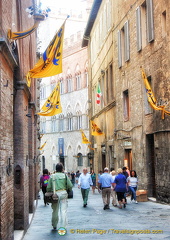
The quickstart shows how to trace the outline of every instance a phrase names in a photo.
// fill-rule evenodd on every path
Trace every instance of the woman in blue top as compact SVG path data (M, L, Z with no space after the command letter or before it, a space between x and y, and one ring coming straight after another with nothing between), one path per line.
M96 183L96 172L95 174L94 170L92 170L91 175L92 183L93 183L92 187L93 195L95 193Z
M114 183L114 192L115 190L117 195L119 206L117 207L122 208L122 203L125 209L126 206L125 201L125 193L127 190L127 182L126 177L122 174L122 170L120 167L117 172L118 172L118 174L115 178Z

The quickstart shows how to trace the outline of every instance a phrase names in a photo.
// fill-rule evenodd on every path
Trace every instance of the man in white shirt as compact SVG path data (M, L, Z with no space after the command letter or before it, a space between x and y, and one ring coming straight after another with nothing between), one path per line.
M87 168L85 168L84 167L83 172L80 176L78 182L78 188L81 188L81 190L83 201L83 207L86 207L87 205L88 197L90 189L90 185L91 186L93 185L92 181L91 176L87 171Z

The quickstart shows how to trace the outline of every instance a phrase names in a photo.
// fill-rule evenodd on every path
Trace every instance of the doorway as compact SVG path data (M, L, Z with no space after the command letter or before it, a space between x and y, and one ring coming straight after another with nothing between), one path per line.
M148 191L148 195L156 198L156 188L155 171L155 160L154 143L154 136L153 134L150 134L146 135L146 158L148 181L147 187Z
M124 166L129 168L129 170L132 170L132 150L130 149L125 149Z

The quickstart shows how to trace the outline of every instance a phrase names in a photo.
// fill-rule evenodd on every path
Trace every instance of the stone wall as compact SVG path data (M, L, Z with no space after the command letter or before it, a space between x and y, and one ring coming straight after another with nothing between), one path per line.
M139 178L139 189L148 189L148 196L154 196L159 201L169 202L169 186L168 188L169 175L167 176L169 161L169 151L167 146L169 145L169 129L170 117L166 114L164 120L161 115L161 111L151 109L147 101L146 92L141 72L141 67L145 70L146 76L151 78L151 86L157 100L157 105L166 104L166 109L170 111L170 91L168 85L170 72L168 67L169 59L169 40L170 40L168 23L169 17L170 2L165 0L159 1L145 1L141 0L137 1L133 0L126 1L122 0L114 1L102 1L101 5L90 33L88 45L88 50L90 59L89 64L92 73L89 80L91 84L89 89L91 96L97 82L102 80L101 69L104 74L105 83L102 90L105 97L109 91L113 91L112 104L115 100L115 105L113 105L112 112L108 118L105 118L110 103L106 102L103 107L99 108L95 106L91 107L90 117L100 125L107 133L105 140L95 136L95 141L97 144L95 151L95 164L97 169L102 166L103 157L101 147L104 143L106 147L105 158L109 167L110 156L109 149L109 137L113 136L113 149L112 164L115 168L122 167L127 164L130 169L136 170ZM154 32L153 39L148 42L146 36L147 28L146 21L147 3L153 4L153 27ZM142 47L138 52L137 48L137 21L136 10L139 6L141 10L142 38ZM113 65L113 89L107 89L107 70L111 61ZM106 32L101 22L102 17L110 20L110 12L106 10L109 3L111 11L111 26ZM129 105L128 110L129 115L125 117L125 95L128 92ZM129 46L129 58L125 59L125 46ZM120 47L121 51L122 63L120 67L118 59ZM119 46L118 40L118 31L121 41ZM114 122L113 126L109 127L112 120ZM94 105L95 98L93 97L92 101ZM124 159L128 158L128 164ZM109 136L108 132L114 134ZM126 39L126 29L128 34Z

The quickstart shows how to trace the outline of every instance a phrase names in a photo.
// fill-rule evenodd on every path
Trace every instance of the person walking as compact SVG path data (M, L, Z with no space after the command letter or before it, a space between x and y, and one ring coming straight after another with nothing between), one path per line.
M112 177L113 176L108 173L108 171L110 170L106 167L104 168L104 172L100 177L100 178L98 182L100 187L101 184L102 193L102 197L104 205L104 210L109 209L110 209L109 204L110 204L111 188L111 184L112 186L114 182Z
M44 169L43 172L43 174L40 178L40 188L42 189L44 202L45 207L47 205L49 205L46 200L45 193L47 192L47 188L48 182L50 178L50 176L48 170L49 169Z
M64 168L62 163L57 163L56 168L56 172L49 180L49 182L47 188L47 192L52 192L53 190L53 179L55 179L55 189L59 199L57 203L52 203L51 206L53 210L52 215L52 224L54 231L55 229L56 231L59 220L61 225L60 227L62 227L66 228L67 226L67 199L68 195L66 190L70 190L71 191L73 186L70 180L67 175L63 172Z
M76 173L75 180L76 184L78 184L78 180L80 175L81 174L79 170L78 169Z
M122 169L122 173L126 178L126 180L129 176L127 169L128 168L124 166ZM128 193L129 188L128 190L127 188L127 192L126 190L124 198L125 199L125 203L127 203L127 198L126 197Z
M127 190L127 182L126 177L122 174L123 170L120 168L119 167L117 171L118 175L115 177L114 184L114 189L116 192L118 200L119 206L117 206L121 209L122 207L122 203L125 209L126 206L125 197L125 193Z
M114 186L111 186L111 194L112 200L112 204L115 208L117 206L117 202L116 193L114 189ZM113 180L114 182L116 175L116 171L113 170L111 173Z
M75 174L73 170L71 173L71 182L73 185L74 187L75 181Z
M138 203L136 199L136 193L138 182L138 178L135 170L131 170L130 173L130 175L127 180L128 180L128 183L129 189L131 193L131 203L134 199L135 203Z
M96 183L96 172L95 174L94 170L92 170L91 175L93 186L92 187L93 195L95 193Z
M81 192L83 200L83 207L86 207L87 205L88 197L90 189L90 186L93 186L92 179L91 180L91 175L87 172L87 168L85 168L84 167L83 172L80 176L78 180L78 188L81 188Z

